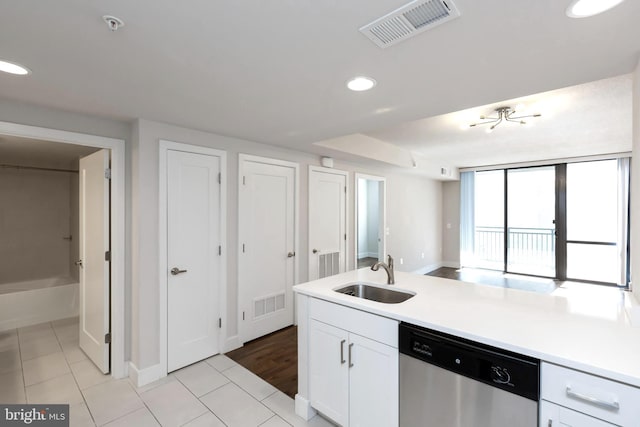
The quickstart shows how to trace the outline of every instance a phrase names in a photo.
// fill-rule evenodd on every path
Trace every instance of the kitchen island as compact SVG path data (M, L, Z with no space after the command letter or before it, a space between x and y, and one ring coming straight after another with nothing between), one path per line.
M633 392L640 389L640 329L631 324L627 310L636 304L629 293L609 289L585 288L585 292L556 292L550 295L462 282L396 271L396 285L385 285L385 273L361 269L296 286L299 333L299 387L296 403L297 414L308 419L315 412L309 398L310 382L325 380L314 378L313 359L315 340L309 326L325 324L347 332L343 338L336 335L343 354L337 356L342 363L361 337L395 350L395 360L391 351L388 359L376 359L387 367L397 363L397 324L404 322L532 357L548 363L553 367L568 368L619 383ZM385 304L335 292L336 288L352 282L367 282L415 293L413 297L399 304ZM349 425L350 407L329 418L343 425ZM397 392L391 383L382 386L390 395ZM362 387L346 380L346 388ZM546 394L543 377L542 398ZM326 330L318 336L329 336ZM326 380L333 380L328 372ZM340 396L349 403L349 397ZM375 350L376 356L383 352Z

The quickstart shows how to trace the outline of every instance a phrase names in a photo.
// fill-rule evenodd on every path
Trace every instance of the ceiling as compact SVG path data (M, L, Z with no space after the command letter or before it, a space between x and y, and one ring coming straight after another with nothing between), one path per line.
M361 134L409 150L433 161L466 167L480 161L494 163L507 159L482 159L482 151L503 128L487 136L469 137L473 128L460 137L461 129L447 129L448 113L631 73L640 54L640 2L630 0L601 15L586 19L569 19L564 12L571 0L510 1L496 0L454 0L462 16L386 49L379 49L357 29L405 4L406 0L296 0L190 1L187 7L178 7L174 0L60 0L55 2L1 0L3 20L0 30L0 58L19 62L33 70L27 78L0 74L0 97L122 120L143 118L321 154L328 150L312 143L351 134ZM579 130L585 122L580 103L559 113L575 117L561 121L561 132ZM369 92L350 92L344 82L356 75L369 75L377 80L377 86ZM618 106L612 97L603 93L606 103L590 102L590 111L600 125L611 115L605 107ZM107 13L123 19L125 27L112 33L100 18ZM495 146L517 151L509 141L525 138L520 131ZM560 132L558 138L547 138L556 131L547 130L543 147L571 137ZM532 130L552 122L553 115L547 111ZM625 123L616 121L603 124L616 129ZM619 89L630 84L628 76L625 83L611 83ZM473 111L473 115L490 113L491 108ZM583 117L582 124L576 129L578 117Z
M98 148L81 146L73 144L59 143L19 137L0 135L0 167L4 165L17 166L23 166L60 169L73 170L78 171L78 159L99 150Z

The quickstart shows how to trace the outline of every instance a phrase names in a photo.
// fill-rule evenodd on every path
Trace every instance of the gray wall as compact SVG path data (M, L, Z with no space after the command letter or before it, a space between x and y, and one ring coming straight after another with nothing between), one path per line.
M443 182L443 199L442 203L443 217L443 230L442 234L443 256L443 264L450 267L458 268L460 265L460 181Z
M0 168L0 284L46 278L70 276L71 247L78 242L62 239L76 232L71 231L72 220L71 215L71 194L72 174L37 170Z
M307 280L308 238L308 165L319 166L319 156L145 120L139 120L133 127L131 160L132 214L132 360L140 370L159 363L158 252L158 140L163 139L221 149L227 152L227 181L228 185L227 218L228 259L227 274L228 340L238 331L237 298L237 278L238 154L242 153L298 162L300 166L300 177L299 275L301 283ZM387 214L390 231L387 250L397 258L404 257L404 265L396 264L399 270L412 271L421 269L427 265L440 263L440 256L442 191L440 182L422 178L388 173L383 169L368 168L336 161L334 168L387 177ZM354 173L349 176L349 269L354 266Z

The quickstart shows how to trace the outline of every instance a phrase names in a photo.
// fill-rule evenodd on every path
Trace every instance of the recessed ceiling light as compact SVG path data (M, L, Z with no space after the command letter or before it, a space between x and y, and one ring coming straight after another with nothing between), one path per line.
M6 61L0 60L0 71L7 73L18 75L25 75L30 74L30 70L23 66L18 64Z
M604 12L616 6L625 0L573 0L566 11L567 16L574 18L581 18L593 16Z
M357 91L364 91L368 90L372 88L376 85L376 81L369 77L363 76L355 77L347 82L347 86L350 90Z

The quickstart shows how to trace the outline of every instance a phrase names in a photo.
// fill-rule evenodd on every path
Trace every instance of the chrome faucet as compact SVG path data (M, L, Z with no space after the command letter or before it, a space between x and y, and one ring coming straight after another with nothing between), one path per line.
M387 284L395 284L394 273L394 261L392 257L388 255L387 263L382 262L378 262L374 264L370 269L377 272L380 266L386 271L388 277L387 280Z

